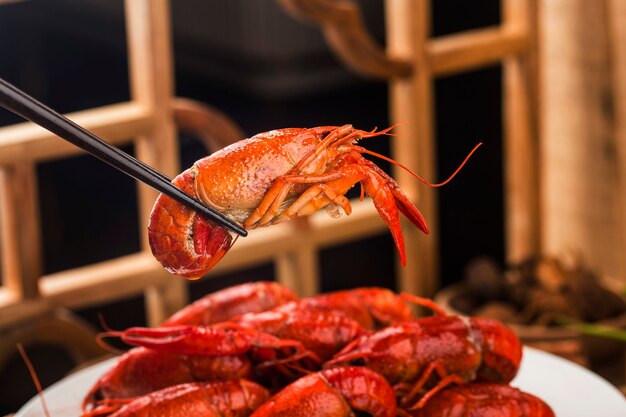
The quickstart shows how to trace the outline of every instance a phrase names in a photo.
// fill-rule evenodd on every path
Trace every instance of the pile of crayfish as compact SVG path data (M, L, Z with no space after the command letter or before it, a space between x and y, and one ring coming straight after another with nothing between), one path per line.
M541 399L507 385L518 372L523 349L515 333L499 322L486 318L449 316L432 301L407 294L396 294L384 288L362 288L333 292L300 299L289 289L273 282L255 282L232 287L210 294L179 311L157 328L131 328L124 331L106 331L105 337L118 337L134 347L121 356L116 364L94 384L83 401L83 417L109 415L113 417L177 415L251 417L278 416L313 417L478 416L554 417L551 408ZM411 302L430 309L435 315L418 318L412 314Z

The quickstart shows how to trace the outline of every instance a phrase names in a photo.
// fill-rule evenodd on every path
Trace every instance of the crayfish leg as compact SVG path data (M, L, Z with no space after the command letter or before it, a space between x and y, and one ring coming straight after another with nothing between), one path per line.
M304 192L277 218L276 222L287 220L292 218L305 216L311 214L324 207L332 203L342 208L347 215L351 214L352 209L348 199L344 195L354 184L361 180L363 175L361 170L350 165L346 165L322 175L307 175L286 177L285 181L301 184L308 184L313 183L313 185Z
M462 384L466 382L464 379L457 375L447 373L444 366L439 362L431 362L423 372L420 378L415 383L408 393L403 396L401 403L405 408L412 411L421 408L435 394L451 384ZM406 408L420 392L428 381L433 373L436 373L440 379L438 383L424 394L415 405Z

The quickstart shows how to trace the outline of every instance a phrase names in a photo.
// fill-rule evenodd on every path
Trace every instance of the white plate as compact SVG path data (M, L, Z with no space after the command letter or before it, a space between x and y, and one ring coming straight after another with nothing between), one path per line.
M540 397L552 407L558 417L626 417L626 400L616 388L597 375L578 365L553 355L531 348L525 347L523 360L518 374L511 385ZM58 382L43 392L53 417L75 417L80 415L80 403L94 382L115 363L117 358L113 358L80 371ZM44 415L39 398L35 396L14 417L40 417Z

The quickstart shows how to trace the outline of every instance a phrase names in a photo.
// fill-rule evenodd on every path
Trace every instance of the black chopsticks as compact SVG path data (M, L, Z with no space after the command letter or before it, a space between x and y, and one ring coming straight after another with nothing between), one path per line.
M247 231L242 227L222 214L204 205L198 200L171 184L171 179L153 168L104 141L85 129L41 103L11 84L0 78L0 106L44 128L75 145L128 175L150 186L158 191L195 210L206 217L242 236L247 236Z

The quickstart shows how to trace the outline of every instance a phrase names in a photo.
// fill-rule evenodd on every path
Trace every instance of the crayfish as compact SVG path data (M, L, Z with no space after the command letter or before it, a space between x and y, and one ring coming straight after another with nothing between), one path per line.
M298 299L297 295L290 289L274 282L261 281L242 284L226 288L207 295L182 309L167 319L162 325L166 326L187 325L208 325L225 321L245 313L261 312Z
M170 386L139 397L106 402L86 413L81 417L93 417L103 415L109 415L113 417L140 417L189 415L207 417L220 417L224 416L237 417L246 417L261 405L267 401L269 393L265 388L253 382L243 379L221 382L206 382L188 383Z
M194 304L193 313L177 314L173 317L213 317L211 310L225 307L223 313L229 320L208 325L178 325L170 317L167 328L132 328L122 332L107 331L107 336L116 335L136 346L121 357L119 362L94 385L84 402L84 417L109 414L116 417L177 414L246 416L343 417L366 415L377 417L410 416L423 417L495 415L505 417L553 417L552 410L541 400L507 385L516 374L521 360L521 345L514 333L501 323L486 319L449 316L432 301L406 294L397 295L383 288L357 288L287 302L279 297L267 303L250 295L271 287L270 298L290 292L276 284L262 282L234 287L209 296ZM407 303L417 303L430 308L437 314L432 317L413 317ZM226 311L239 296L248 303L235 316ZM233 409L227 412L222 405L232 403ZM214 393L209 400L199 392ZM241 400L252 394L256 400ZM366 326L351 318L360 318Z
M360 139L387 134L392 128L370 132L354 129L350 124L339 127L291 128L268 131L235 143L195 162L193 166L176 177L172 184L249 229L268 226L292 219L309 215L324 207L333 215L339 215L339 206L347 216L351 213L351 204L344 194L357 183L361 184L361 199L365 193L371 197L378 212L390 229L402 264L407 264L398 210L404 214L418 229L428 235L429 229L423 216L391 177L372 162L364 158L363 154L375 155L409 170L395 161L356 145ZM236 239L226 229L204 218L191 209L161 194L154 204L148 225L149 241L154 256L169 272L193 279L200 277L210 270L227 252ZM409 171L421 181L431 186L443 186L458 170L442 184L431 184Z

